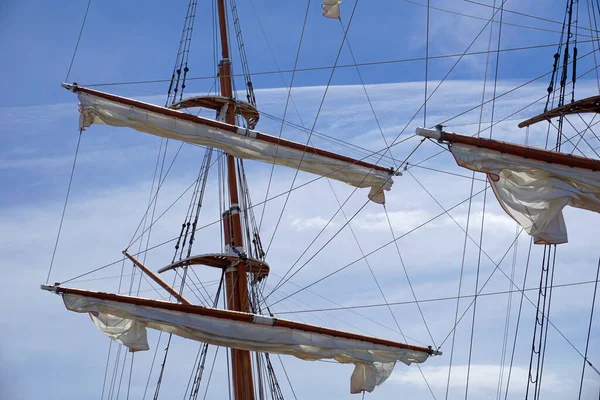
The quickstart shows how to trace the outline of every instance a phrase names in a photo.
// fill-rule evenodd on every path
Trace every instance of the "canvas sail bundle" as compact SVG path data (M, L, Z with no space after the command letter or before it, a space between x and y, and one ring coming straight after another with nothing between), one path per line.
M355 365L351 380L351 392L371 391L388 378L398 360L406 364L425 362L428 357L428 352L412 346L401 348L333 335L312 332L305 329L296 329L276 325L293 324L316 328L310 325L295 323L262 316L144 299L147 305L135 303L140 299L127 296L111 295L65 288L47 288L62 293L66 309L77 312L87 312L99 329L112 339L126 346L132 351L149 350L145 328L155 329L190 339L215 345L245 350L292 355L304 360L333 359L341 363L351 363ZM106 295L109 299L99 298Z
M80 129L85 129L94 123L122 127L129 127L139 131L171 139L179 140L199 145L216 147L236 157L281 165L341 181L360 188L371 188L368 198L382 205L385 201L384 190L390 190L393 183L391 177L394 173L389 169L319 149L280 139L251 130L157 106L85 88L69 85L63 85L77 93L80 101Z
M343 2L341 0L323 0L322 4L323 14L325 17L329 18L336 19L340 18L340 12L339 3Z
M562 211L567 205L600 213L600 162L584 158L485 139L473 138L450 133L444 133L418 128L417 133L449 142L451 151L458 165L471 170L488 174L490 184L503 209L532 236L537 244L558 244L568 242L567 231ZM501 151L483 147L488 145L496 145ZM479 146L462 142L477 142ZM510 154L511 150L524 156ZM542 160L544 155L548 157L547 161Z

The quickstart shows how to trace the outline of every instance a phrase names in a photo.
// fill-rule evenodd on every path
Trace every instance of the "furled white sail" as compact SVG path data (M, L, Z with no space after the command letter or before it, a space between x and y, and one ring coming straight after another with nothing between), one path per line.
M343 2L341 1L343 0L323 0L322 7L323 11L324 9L323 15L328 18L336 19L340 18L340 12L339 3Z
M341 363L351 363L355 365L351 380L351 392L371 391L388 378L396 362L400 361L408 365L413 362L424 362L428 356L428 352L400 348L330 335L276 326L273 318L258 315L253 317L252 321L229 319L175 310L157 306L155 307L105 299L64 292L63 297L66 308L76 312L88 312L99 329L112 339L126 346L132 351L148 350L146 328L151 328L201 342L243 350L292 355L305 360L333 359Z
M322 150L275 138L258 132L199 117L133 100L81 88L74 88L80 100L80 128L84 129L95 123L132 128L142 132L201 145L219 148L236 157L281 165L341 181L360 188L371 188L368 198L382 205L385 201L384 190L391 190L393 171Z
M557 244L567 242L567 232L562 210L567 205L600 213L600 171L595 171L529 159L492 150L459 143L452 143L450 148L458 164L471 170L488 173L490 183L497 198L504 210L532 236L537 244Z

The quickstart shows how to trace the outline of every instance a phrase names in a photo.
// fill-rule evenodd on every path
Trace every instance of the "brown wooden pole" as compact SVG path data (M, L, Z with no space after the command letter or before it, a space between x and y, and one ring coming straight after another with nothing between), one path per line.
M252 324L256 323L254 314L211 308L194 305L181 304L159 300L149 299L137 297L69 288L58 286L50 286L42 285L42 289L57 293L77 295L97 299L117 302L185 313L195 315L199 315L242 322ZM388 346L395 348L419 351L434 354L441 354L441 353L425 347L411 345L399 342L337 330L309 324L282 319L273 319L273 326L318 334L328 335L334 337L361 341L373 344Z
M241 224L235 160L234 156L227 154L227 173L230 202L230 210L226 213L227 217L223 221L230 228L229 235L224 238L226 246L229 246L229 250L235 252L243 252L243 236ZM250 352L236 349L231 349L232 365L232 378L235 400L254 400L254 390ZM226 284L227 306L229 310L245 312L249 311L246 269L244 263L238 263L236 267L225 273ZM227 33L227 16L225 8L225 0L217 0L220 31L222 58L219 64L219 76L222 96L229 98L233 97ZM234 106L232 102L227 106L227 111L224 121L231 125L235 125L235 117Z
M86 93L112 101L131 106L152 112L190 122L200 124L230 132L240 134L240 128L235 125L235 118L226 118L232 123L218 121L151 104L96 90L78 86L64 84L67 88L75 93L79 92ZM363 166L374 170L392 173L391 169L322 149L295 142L256 131L250 131L255 135L254 139L278 145L282 147L309 153L345 162L349 164ZM229 76L230 66L219 68L221 85L227 85L231 86L231 81L225 78Z
M528 159L567 166L585 169L593 171L600 171L600 160L592 159L565 153L551 151L489 139L466 136L454 133L446 132L440 132L439 136L439 140L451 143L459 143L487 149Z
M176 291L176 290L164 281L158 276L145 266L139 261L129 254L128 252L124 251L123 254L135 264L141 270L152 279L162 287L174 297L182 304L191 305L192 303L190 302Z

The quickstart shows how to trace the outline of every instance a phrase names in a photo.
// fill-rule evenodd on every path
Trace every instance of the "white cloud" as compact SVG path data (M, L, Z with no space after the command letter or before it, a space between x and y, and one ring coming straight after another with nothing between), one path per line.
M501 374L500 365L492 364L471 364L469 374L469 398L490 398L492 393L496 394ZM566 388L572 389L575 385L571 382L566 381L560 377L560 371L545 369L543 376L544 387L549 389L543 392L545 398L559 399L566 395ZM453 365L449 383L451 399L464 397L465 384L469 367L465 365ZM528 374L528 366L512 366L509 394L508 398L522 398L522 390L526 387ZM448 367L435 367L423 366L422 370L430 385L437 390L445 390L448 382ZM419 371L415 368L394 373L390 379L395 382L406 385L425 386L425 381ZM508 374L510 369L507 364L502 373L503 377L502 394L505 393Z
M336 226L336 224L322 217L300 218L291 217L290 225L299 231L314 229L321 229L325 227L332 228Z

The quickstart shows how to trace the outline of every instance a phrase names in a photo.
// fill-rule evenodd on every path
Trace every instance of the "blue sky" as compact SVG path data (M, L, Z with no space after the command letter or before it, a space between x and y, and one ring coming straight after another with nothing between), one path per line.
M0 100L0 238L0 260L8 281L0 306L0 398L24 399L45 397L67 399L99 397L109 343L84 316L65 311L58 298L37 289L46 278L77 140L77 100L60 86L67 73L87 3L22 1L0 4L0 45L2 82ZM63 280L119 259L120 252L129 243L146 205L160 140L135 132L93 125L83 136L65 224L50 281ZM166 79L170 78L187 2L93 1L69 79L84 84ZM364 317L349 311L289 314L290 310L326 308L381 303L382 298L363 261L275 306L281 317L402 340L387 308L357 309ZM464 235L467 213L466 203L398 241L418 299L456 296ZM358 63L424 57L425 48L425 7L397 0L373 5L363 1L358 6L348 37ZM307 2L252 1L238 4L251 72L276 71L269 45L281 69L292 69ZM274 274L282 275L299 257L301 265L346 222L339 214L303 258L301 253L338 208L327 182L320 181L293 192L268 260ZM446 209L467 198L472 180L416 167L396 180L386 203L396 238L444 212L416 181L421 182ZM424 61L361 67L360 71L387 139L395 138L423 102ZM372 150L383 148L383 141L353 67L336 70L315 129ZM478 306L471 398L489 398L496 390L507 296L482 297ZM555 282L561 284L593 280L597 261L597 246L593 238L600 216L568 208L565 213L571 242L559 247ZM438 123L480 103L486 55L465 57L428 104L428 124ZM304 363L286 356L285 364L300 398L347 398L350 367L323 363ZM555 289L551 319L576 348L583 352L593 284ZM484 258L481 274L492 277L485 291L509 290L508 280L494 268L515 238L515 226L489 194L487 200L483 248L494 262ZM333 65L343 35L338 22L321 18L319 1L312 1L298 67L305 68ZM582 359L555 330L550 329L544 398L568 398L578 385ZM432 10L429 53L433 55L461 54L486 23L479 19ZM361 257L351 232L345 230L273 297L286 295ZM503 93L550 70L555 47L501 53L497 93ZM558 43L560 24L505 13L501 48L511 48ZM389 302L412 301L394 246L388 246L368 258ZM202 150L185 145L166 181L156 210L162 212L194 181ZM211 8L203 3L199 6L190 62L192 77L213 76ZM330 70L297 73L292 95L304 123L312 125ZM351 224L365 253L392 240L382 208L370 203ZM398 365L392 378L367 398L391 398L401 390L418 399L432 399L417 368ZM197 348L193 343L176 339L163 391L179 396ZM530 346L533 309L525 300L510 397L522 398ZM258 109L281 118L286 95L280 74L256 75ZM438 345L452 330L456 301L423 303L423 311ZM497 100L495 118L504 118L545 94L548 77ZM463 398L470 321L459 324L449 398ZM168 83L102 87L98 89L163 104ZM392 307L407 336L431 345L414 303ZM188 200L183 200L156 223L150 245L176 237ZM430 360L422 366L437 398L444 398L449 360L449 343L444 344L445 356ZM509 9L547 19L563 20L564 2L535 1L507 3ZM120 263L72 285L93 290L117 290ZM247 163L254 203L264 200L270 167ZM471 3L432 1L432 6L480 18L490 18L491 9ZM512 119L494 127L494 137L522 144L526 137ZM464 293L473 293L478 252L471 242L467 247ZM449 129L469 134L476 133L479 108L451 122ZM430 60L430 90L447 74L455 58ZM457 167L447 152L422 165L470 177L470 172ZM268 204L262 240L269 241L284 198L280 198ZM212 252L221 248L218 229L204 229L196 251ZM516 256L515 282L521 285L529 240L521 234ZM216 177L213 173L203 223L214 222L217 211ZM172 244L150 252L147 262L154 270L170 261ZM293 173L278 167L271 194L287 191ZM478 239L483 197L474 197L470 235ZM578 98L598 94L594 74L578 82ZM132 380L132 398L141 398L148 371L141 367ZM226 365L219 362L213 380L212 398L220 398ZM362 206L367 194L359 189L344 208L348 217ZM539 247L534 249L532 271L525 286L535 288L541 256ZM410 159L417 163L442 149L427 142ZM416 138L396 147L393 157L403 160L419 142ZM209 91L212 79L189 81L189 93ZM263 117L257 129L277 135L280 123ZM546 126L531 128L529 143L543 144ZM593 396L600 380L588 370L585 395ZM136 365L148 364L155 348L155 334L148 353L136 355ZM487 50L489 31L485 31L469 51ZM352 188L333 182L336 195L345 200ZM298 141L306 141L304 133L287 127L283 134ZM591 341L590 360L597 365L600 352L597 341ZM342 19L347 23L354 1L342 3ZM510 277L513 255L511 251L500 266ZM514 329L519 296L513 298L510 330ZM487 91L491 94L495 60L491 56ZM577 65L582 74L594 64L590 56ZM526 116L542 111L543 102L517 115ZM339 64L352 64L348 49L343 49ZM404 134L411 134L424 118L421 113ZM315 145L346 151L315 137ZM587 26L587 12L582 2L579 20ZM180 144L170 143L168 160L172 158ZM217 278L209 272L197 271L208 282ZM287 119L298 124L300 118L290 109ZM590 52L589 42L580 46L579 55ZM485 108L482 120L490 120L490 108ZM148 286L141 285L145 295L155 295ZM300 174L298 184L314 177ZM461 313L470 304L467 300L460 302ZM277 360L280 382L286 382ZM268 284L275 285L280 279L273 275ZM483 189L483 183L476 180L475 191ZM288 84L292 74L284 73L283 80ZM269 40L268 46L261 32L261 25ZM286 398L293 398L285 383ZM319 207L306 207L319 199ZM532 25L541 31L515 25Z

